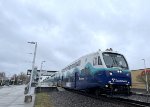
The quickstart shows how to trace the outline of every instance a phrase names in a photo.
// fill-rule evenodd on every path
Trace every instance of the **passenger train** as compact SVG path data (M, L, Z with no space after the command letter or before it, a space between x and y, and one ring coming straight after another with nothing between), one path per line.
M89 54L82 57L72 63L63 69L59 72L57 72L55 76L55 80L57 83L57 85L61 85L62 87L71 89L80 90L90 91L94 92L98 94L106 93L109 94L116 93L126 94L130 94L131 80L131 73L126 59L123 54L116 52L114 52L111 48L104 51L102 51L100 50L94 53Z

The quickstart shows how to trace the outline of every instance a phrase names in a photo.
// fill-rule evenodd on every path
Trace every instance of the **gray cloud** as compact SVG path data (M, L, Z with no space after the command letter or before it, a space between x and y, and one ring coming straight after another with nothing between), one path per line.
M142 0L132 0L134 1L126 0L121 1L119 0L115 1L107 0L109 1L104 0L84 1L78 0L74 1L68 0L64 1L46 0L32 0L28 1L24 0L1 0L0 3L0 45L0 57L1 61L0 64L1 71L4 71L8 73L18 73L22 71L26 71L27 69L31 68L32 55L26 54L33 52L35 46L27 44L28 41L34 41L38 42L38 48L37 53L36 64L39 68L41 60L46 60L46 63L44 63L44 69L57 70L61 69L67 65L71 62L80 57L91 52L97 51L99 49L104 50L107 48L111 47L115 50L120 52L124 54L128 60L131 69L143 68L143 63L141 59L145 57L147 66L148 68L150 65L150 58L149 54L150 50L149 46L150 32L149 27L150 29L149 0L140 1Z

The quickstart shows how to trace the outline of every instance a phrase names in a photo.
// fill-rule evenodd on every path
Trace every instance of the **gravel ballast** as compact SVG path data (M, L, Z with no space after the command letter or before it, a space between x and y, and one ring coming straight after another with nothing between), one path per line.
M126 107L126 105L122 105L116 103L118 102L110 103L112 102L105 102L98 99L91 98L86 96L71 92L67 91L60 91L56 92L50 92L50 94L49 92L50 98L52 101L54 107Z

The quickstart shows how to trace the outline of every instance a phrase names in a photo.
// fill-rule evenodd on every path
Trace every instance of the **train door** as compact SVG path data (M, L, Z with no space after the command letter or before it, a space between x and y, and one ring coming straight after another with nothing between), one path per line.
M64 79L62 75L61 82L61 87L63 87L63 79Z
M75 72L75 83L74 88L78 88L77 87L78 76L78 72Z
M63 80L63 75L62 77L62 82Z

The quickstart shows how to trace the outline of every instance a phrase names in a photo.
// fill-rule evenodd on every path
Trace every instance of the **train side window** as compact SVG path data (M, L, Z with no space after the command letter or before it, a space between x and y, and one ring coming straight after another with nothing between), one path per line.
M98 56L98 65L102 65L102 62L100 56Z
M94 57L93 64L93 66L98 64L97 57Z

